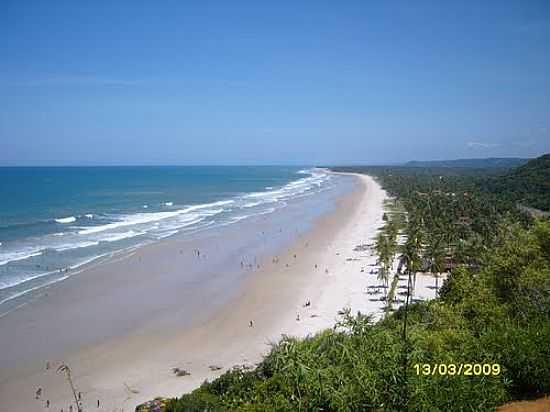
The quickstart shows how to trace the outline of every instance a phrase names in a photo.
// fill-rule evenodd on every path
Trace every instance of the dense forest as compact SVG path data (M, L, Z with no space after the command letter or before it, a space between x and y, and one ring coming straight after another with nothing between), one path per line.
M337 171L365 173L375 177L393 198L384 215L385 224L375 239L374 250L379 255L380 275L387 286L385 316L376 323L368 316L346 312L335 327L303 340L287 337L274 346L270 354L254 369L235 368L192 392L168 403L169 411L391 411L487 411L510 400L539 397L550 392L550 223L546 217L535 217L519 205L550 211L549 170L550 155L545 155L513 170L498 171L451 168L379 167L333 168ZM436 280L441 273L447 274L436 299L426 302L413 300L416 274L430 271ZM391 306L395 299L395 279L400 276L407 276L406 303L396 310ZM392 259L399 259L402 272L392 271Z
M507 198L522 205L542 210L543 211L550 212L550 154L548 154L532 160L526 164L515 169L511 172L497 178L488 179L487 190L492 193L504 193Z

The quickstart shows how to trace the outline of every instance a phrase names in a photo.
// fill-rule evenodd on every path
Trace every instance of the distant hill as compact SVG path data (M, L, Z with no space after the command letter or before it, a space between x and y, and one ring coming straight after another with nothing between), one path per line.
M508 169L517 167L525 164L530 160L523 158L484 158L482 159L465 159L447 160L425 161L410 161L404 164L404 166L411 167L433 168L436 167L465 168L493 168Z
M515 203L519 207L535 215L547 215L550 210L550 153L534 159L508 158L464 159L444 161L409 162L399 166L352 166L330 167L331 170L338 172L364 173L374 175L390 174L408 176L412 175L429 177L434 176L446 176L463 181L470 181L478 190L494 194L504 200ZM541 214L537 211L547 212Z
M550 153L534 159L503 175L489 179L486 185L491 192L497 192L504 193L508 198L517 202L522 205L546 211L550 211Z

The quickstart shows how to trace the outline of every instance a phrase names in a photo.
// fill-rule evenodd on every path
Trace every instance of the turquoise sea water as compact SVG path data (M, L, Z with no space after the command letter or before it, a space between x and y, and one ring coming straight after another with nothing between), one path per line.
M268 214L286 206L288 201L327 190L335 178L321 170L293 167L34 167L30 168L0 168L0 287L0 304L69 276L84 264L110 256L114 253L175 235L215 229L221 225L229 225L260 214Z

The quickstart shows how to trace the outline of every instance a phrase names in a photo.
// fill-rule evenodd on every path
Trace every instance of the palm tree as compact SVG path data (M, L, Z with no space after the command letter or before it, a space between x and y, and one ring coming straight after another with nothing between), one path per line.
M399 230L397 224L392 220L390 220L383 230L387 233L386 234L388 244L389 262L389 266L393 269L393 263L394 257L397 251L397 241Z
M392 304L394 300L397 287L399 280L399 275L400 274L396 273L393 279L386 298L386 305L385 312L386 316L391 312L392 308Z
M82 412L82 408L77 395L77 391L75 387L73 382L70 368L64 363L63 363L57 368L57 373L65 373L66 378L68 382L74 397L75 403L77 407L77 412Z
M379 259L380 265L380 269L378 272L378 279L384 282L385 288L385 296L387 299L388 278L389 270L393 256L388 238L383 232L379 232L376 239L375 244L375 248Z
M444 270L445 258L445 250L443 244L443 240L442 236L433 234L429 236L429 240L428 244L426 248L425 255L429 262L429 269L432 274L435 278L435 285L436 297L438 293L438 281L440 273Z
M407 227L407 239L402 248L402 257L404 260L409 277L412 273L413 278L411 295L414 295L414 289L416 281L416 273L420 270L421 262L420 252L422 248L421 235L419 225L412 220Z

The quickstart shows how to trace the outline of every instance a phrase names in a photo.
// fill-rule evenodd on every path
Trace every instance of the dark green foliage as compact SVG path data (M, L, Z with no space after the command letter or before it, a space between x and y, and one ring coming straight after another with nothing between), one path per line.
M223 407L221 402L217 396L211 393L203 386L192 393L184 395L178 400L175 399L170 401L167 407L167 411L176 412L217 412L227 410L227 408Z
M494 193L504 192L510 200L535 208L545 211L550 211L550 153L532 160L500 178L496 179L490 179L488 183L488 190Z
M473 168L482 169L486 168L507 169L514 168L523 165L529 161L529 159L519 158L486 158L482 159L463 159L451 160L429 161L411 161L406 163L405 166L414 167L430 168L437 167L462 168Z
M525 206L550 212L550 154L546 154L521 165L521 158L517 163L513 162L502 167L494 167L486 163L489 159L480 159L478 167L460 167L460 161L454 165L452 161L437 163L426 162L427 167L401 166L355 166L330 168L336 171L364 173L381 178L384 187L392 194L401 198L410 198L413 193L417 192L426 193L441 190L445 195L455 193L458 208L462 202L460 196L475 193L475 197L469 200L475 204L475 210L480 213L473 216L483 219L492 214L491 208L500 213L504 211L516 214L519 206ZM467 211L469 206L464 202Z

